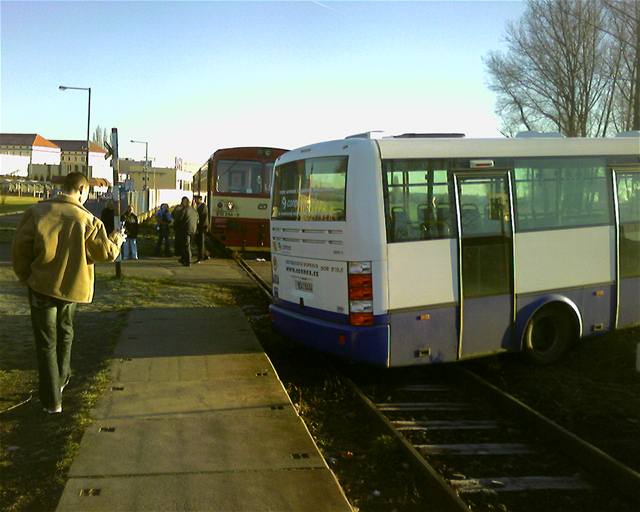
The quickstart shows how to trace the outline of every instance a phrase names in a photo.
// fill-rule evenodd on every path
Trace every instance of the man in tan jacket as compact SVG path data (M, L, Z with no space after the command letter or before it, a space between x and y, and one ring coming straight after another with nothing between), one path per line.
M26 210L18 226L13 243L12 258L14 271L20 280L28 286L32 323L36 346L39 374L39 396L44 409L51 414L62 412L61 394L70 377L70 359L73 336L73 320L77 303L89 303L93 300L94 284L94 262L114 261L118 256L124 237L118 230L107 235L103 223L82 206L88 197L89 183L86 177L79 173L70 173L65 178L62 192L55 198L43 201Z

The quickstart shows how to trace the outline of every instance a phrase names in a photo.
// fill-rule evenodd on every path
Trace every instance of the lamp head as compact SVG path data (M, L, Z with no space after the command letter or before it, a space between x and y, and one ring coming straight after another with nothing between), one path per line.
M65 89L66 91L67 87L62 85L61 86L60 84L59 89L64 91Z

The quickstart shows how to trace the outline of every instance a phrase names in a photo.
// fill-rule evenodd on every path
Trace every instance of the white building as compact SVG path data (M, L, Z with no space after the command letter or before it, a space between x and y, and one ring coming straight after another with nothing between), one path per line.
M0 133L0 154L16 156L27 157L29 164L59 165L61 161L61 151L60 147L51 141L37 134L18 134Z
M29 162L30 158L28 156L24 156L12 154L0 154L0 175L8 176L27 177L28 175Z
M188 172L172 167L159 167L149 166L145 167L144 162L126 158L119 160L119 171L131 184L132 190L139 191L148 190L149 204L151 208L158 206L162 203L177 204L183 196L192 199L192 175Z

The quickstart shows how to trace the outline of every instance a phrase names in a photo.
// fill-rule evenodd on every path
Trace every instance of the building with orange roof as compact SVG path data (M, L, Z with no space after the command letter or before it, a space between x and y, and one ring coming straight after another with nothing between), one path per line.
M91 142L89 148L89 170L86 165L86 152L87 144L85 140L49 140L38 134L18 134L0 133L0 174L26 177L40 181L51 181L54 176L65 176L71 172L81 172L89 178L96 178L104 187L109 186L112 180L112 170L110 166L110 159L105 161L106 150L96 143Z
M29 164L55 165L59 165L61 161L61 148L53 142L43 137L36 133L28 134L20 134L0 133L0 154L27 157L29 158Z

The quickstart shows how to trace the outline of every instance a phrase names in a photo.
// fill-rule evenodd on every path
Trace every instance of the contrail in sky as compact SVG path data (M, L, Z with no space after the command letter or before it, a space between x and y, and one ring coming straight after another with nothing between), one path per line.
M317 5L323 8L337 13L340 14L340 13L341 12L334 8L329 6L322 2L314 0L312 0L312 3Z

